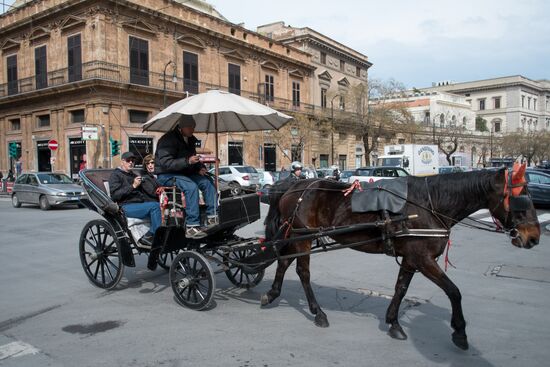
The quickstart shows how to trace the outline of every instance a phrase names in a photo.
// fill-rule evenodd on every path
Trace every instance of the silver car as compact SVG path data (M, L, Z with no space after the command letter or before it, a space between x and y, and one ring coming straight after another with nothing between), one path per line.
M234 189L244 189L245 191L258 189L260 186L260 175L254 167L248 166L244 166L237 165L233 166L219 166L219 177L228 182L228 186ZM210 169L210 173L214 174L214 169Z
M80 207L84 207L79 198L85 197L86 193L82 187L74 183L68 176L58 173L42 172L36 173L25 173L19 176L15 182L12 192L12 205L18 209L23 203L38 204L42 210L47 210L54 206L66 205L70 204L77 205Z

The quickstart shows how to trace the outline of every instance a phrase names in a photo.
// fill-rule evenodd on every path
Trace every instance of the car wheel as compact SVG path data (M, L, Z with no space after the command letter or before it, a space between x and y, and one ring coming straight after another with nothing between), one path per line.
M263 189L269 190L269 189L273 186L269 184L265 184L263 187Z
M48 201L47 197L44 195L42 195L39 200L39 204L40 208L41 209L45 211L50 209L51 207L51 206Z
M237 196L241 193L242 189L239 183L235 182L230 182L228 185L231 191L231 195L233 196Z
M13 194L12 197L12 203L13 207L18 208L22 207L21 206L21 203L18 198L16 194Z

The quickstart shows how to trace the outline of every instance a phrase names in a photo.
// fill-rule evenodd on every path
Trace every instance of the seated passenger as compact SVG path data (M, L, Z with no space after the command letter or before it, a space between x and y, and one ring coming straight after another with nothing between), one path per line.
M137 245L142 248L151 249L155 232L161 224L161 214L159 202L148 201L142 186L142 177L137 175L132 171L135 161L135 155L130 152L124 152L121 157L121 165L111 175L109 179L109 185L111 198L121 206L125 213L126 217L143 219L147 218L151 221L151 226L148 232L138 240Z
M143 160L143 167L140 173L142 178L141 186L144 193L146 197L146 201L153 201L158 202L159 200L158 196L162 188L156 177L154 173L155 168L154 157L151 153L150 155L145 156Z
M206 175L195 148L197 140L193 134L196 125L192 117L183 115L175 129L164 134L158 142L155 157L155 170L158 175L158 181L165 186L170 186L174 184L184 192L186 199L186 237L191 238L202 238L207 235L201 227L199 204L199 188L203 193L206 206L207 226L212 227L218 224L218 219L216 209L217 193L213 183Z

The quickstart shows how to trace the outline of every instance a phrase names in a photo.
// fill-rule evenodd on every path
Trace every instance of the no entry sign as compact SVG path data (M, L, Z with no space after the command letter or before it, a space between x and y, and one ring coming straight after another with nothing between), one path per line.
M48 141L48 148L53 151L57 149L58 147L58 143L57 141L52 139Z

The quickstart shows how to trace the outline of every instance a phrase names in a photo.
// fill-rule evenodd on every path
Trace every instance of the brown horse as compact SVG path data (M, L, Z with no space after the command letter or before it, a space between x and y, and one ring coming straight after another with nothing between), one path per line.
M441 269L436 260L444 252L451 227L478 210L487 208L497 223L512 237L512 244L518 247L529 248L539 243L540 228L534 207L528 196L524 178L525 166L516 165L510 174L504 168L497 171L481 171L432 176L425 178L407 176L408 198L402 213L419 216L404 223L408 229L439 229L447 235L440 237L393 237L393 250L396 257L402 258L394 294L386 314L386 323L390 324L389 335L397 339L408 338L398 322L398 311L402 300L416 271L420 272L443 290L450 300L452 307L451 325L454 330L452 340L459 348L468 349L468 344L465 329L466 323L462 312L460 291ZM313 179L279 183L273 186L269 211L266 221L266 241L275 240L282 235L292 239L305 229L346 226L380 220L379 212L355 213L351 210L352 195L344 196L342 192L350 185L327 180ZM338 244L348 244L373 239L375 242L355 246L354 250L370 253L387 253L387 245L382 240L375 240L382 235L381 229L368 229L356 232L331 236ZM322 327L329 327L326 314L322 310L315 297L310 282L309 255L297 257L296 269L304 289L310 310L315 316L315 325ZM260 298L262 306L272 303L280 294L284 275L294 258L279 259L272 288ZM311 240L287 243L280 251L281 256L308 252L312 245ZM282 226L288 230L280 231Z

